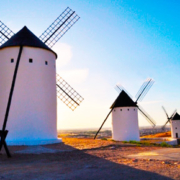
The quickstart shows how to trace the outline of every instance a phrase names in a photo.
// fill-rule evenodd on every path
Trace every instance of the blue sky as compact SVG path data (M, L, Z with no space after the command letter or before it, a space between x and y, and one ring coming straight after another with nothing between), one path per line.
M153 118L158 124L162 124L167 120L161 107L163 104L170 115L174 109L180 110L180 87L179 83L180 75L179 71L180 67L180 51L179 47L180 37L180 26L179 21L180 13L179 8L180 2L173 0L153 0L149 1L137 0L125 0L119 1L101 0L81 1L77 0L73 1L65 0L43 0L2 0L0 3L0 20L6 24L9 28L15 32L19 30L25 25L38 36L46 29L67 6L75 10L81 18L63 37L53 48L57 52L59 57L57 61L57 72L85 98L82 104L72 113L62 102L58 100L58 128L84 128L99 127L107 114L111 105L118 94L114 88L117 83L121 83L132 96L134 96L147 76L154 79L155 83L149 92L140 104ZM146 120L139 116L139 122L140 126L147 125ZM111 119L110 117L104 127L111 127Z

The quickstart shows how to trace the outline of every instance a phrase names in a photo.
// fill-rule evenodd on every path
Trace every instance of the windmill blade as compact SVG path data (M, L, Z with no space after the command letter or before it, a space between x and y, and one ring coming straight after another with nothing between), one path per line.
M115 108L112 108L106 117L99 129L94 137L95 140L98 134L102 128L104 124L113 110ZM114 103L116 103L117 99L116 99Z
M170 119L168 119L164 125L162 127L163 131L165 127L168 122L170 122Z
M48 46L51 48L52 48L57 41L79 20L80 17L72 10L71 10L68 6L58 18L45 30L39 38Z
M94 137L95 140L98 134L102 128L107 119L113 110L115 108L112 108L106 117L99 129Z
M132 95L120 84L118 83L117 85L116 83L115 90L120 94L123 89L131 98L132 99L133 99Z
M164 125L163 124L162 128L163 130L168 122L170 123L170 120L173 118L177 111L177 109L175 109L171 116L172 117L168 117L167 115L167 119L168 119ZM165 110L164 107L162 108ZM165 112L166 112L167 111L165 111Z
M137 93L135 97L137 98L136 101L137 103L138 100L142 101L142 100L145 96L154 83L154 80L152 79L147 79L142 85Z
M70 109L74 111L76 108L76 107L80 105L80 103L85 99L81 97L82 96L78 94L64 79L57 74L56 73L56 77L57 93L57 97L67 105Z
M162 108L164 111L167 117L168 120L169 118L169 117L167 113L167 112L163 106L162 107Z
M177 109L175 109L170 118L170 120L173 118L177 111Z
M141 106L141 109L138 105L138 108L140 112L152 126L155 127L156 123L144 110L143 111Z
M117 92L120 93L121 93L121 92L123 89L123 87L118 84L117 83L115 87L114 87Z
M0 46L3 44L15 34L1 21L0 22Z

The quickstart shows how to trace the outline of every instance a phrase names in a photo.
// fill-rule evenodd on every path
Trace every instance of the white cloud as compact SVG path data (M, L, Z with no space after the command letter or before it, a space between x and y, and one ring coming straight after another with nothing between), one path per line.
M89 71L88 69L73 69L75 70L64 71L60 71L60 76L62 76L62 78L63 78L67 81L74 84L79 84L83 82L84 82L88 75Z
M57 43L55 47L54 45L53 51L55 51L58 55L58 59L56 61L56 65L57 71L63 66L69 63L72 58L72 50L71 46L65 43Z

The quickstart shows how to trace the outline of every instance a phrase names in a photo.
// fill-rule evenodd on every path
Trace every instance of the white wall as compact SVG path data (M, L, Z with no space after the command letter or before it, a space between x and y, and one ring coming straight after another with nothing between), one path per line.
M57 102L56 93L56 84L55 55L50 51L38 48L27 47L23 47L22 55L20 61L19 68L15 85L7 126L7 130L9 130L9 133L7 137L7 141L27 141L57 139L57 117L56 106ZM16 62L19 51L19 47L11 47L0 50L0 129L3 123L10 90L11 85ZM29 58L33 58L33 63L29 63ZM12 58L14 59L14 63L10 63ZM48 65L45 65L45 61L48 61Z
M112 112L112 137L114 140L121 141L125 141L134 140L138 141L140 140L139 135L138 119L138 115L137 111L138 111L137 107L117 107L119 108L114 108L114 110Z
M171 120L171 136L172 138L176 138L176 133L178 133L178 138L180 138L180 120Z

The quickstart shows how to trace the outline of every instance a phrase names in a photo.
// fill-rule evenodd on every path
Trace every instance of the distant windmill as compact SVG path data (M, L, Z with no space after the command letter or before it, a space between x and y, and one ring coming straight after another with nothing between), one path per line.
M15 34L3 23L0 20L0 63L1 61L0 70L0 125L2 125L2 129L0 132L1 141L0 142L0 151L3 145L4 145L7 155L10 156L5 139L7 135L6 124L9 131L8 140L12 144L26 145L29 144L50 143L57 142L57 95L72 111L84 100L70 85L57 74L57 78L56 75L55 61L57 57L56 53L50 49L79 19L78 15L68 7L63 12L45 31L38 39L27 27L25 27Z
M138 109L141 113L148 121L154 128L155 124L155 121L143 110L137 104L139 100L142 100L149 90L155 81L151 79L147 79L143 84L136 95L136 101L134 102L129 96L122 88L118 86L118 88L120 91L119 95L110 108L111 109L110 111L103 122L101 126L97 132L94 138L95 139L109 116L112 112L112 138L115 140L121 141L128 140L139 140L139 136L138 117L137 111Z
M179 140L180 136L180 116L176 111L176 113L171 120L171 137L174 138L178 138Z
M165 108L162 106L162 108L165 113L167 117L167 121L166 122L162 127L162 129L165 129L165 126L169 123L171 123L172 118L173 118L177 111L176 108L170 117L169 116Z
M180 116L177 112L177 110L174 111L170 117L169 117L167 112L163 106L162 107L167 117L167 121L166 122L162 127L162 129L165 129L165 127L169 122L171 126L171 137L174 138L180 138Z

